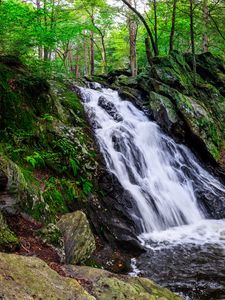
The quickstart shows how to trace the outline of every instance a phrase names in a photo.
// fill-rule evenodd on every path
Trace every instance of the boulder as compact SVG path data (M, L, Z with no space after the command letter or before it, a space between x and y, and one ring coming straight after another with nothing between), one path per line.
M19 247L19 241L15 234L11 231L6 222L1 212L0 213L0 251L5 251L9 252L14 251Z
M127 299L132 300L180 300L181 298L168 290L159 286L149 279L118 275L113 274L104 270L87 267L82 267L69 265L65 265L62 269L66 277L61 276L53 270L43 261L39 258L0 253L0 298L9 300L18 299L30 300L31 299L76 300L109 300L114 299L123 300Z
M149 95L150 96L150 100L149 104L154 118L159 125L166 131L170 133L174 133L177 136L183 137L184 135L184 131L182 128L183 123L176 111L176 108L172 102L169 98L151 91Z
M65 266L64 269L66 275L79 280L86 279L92 287L92 292L96 299L103 300L108 300L112 299L125 300L127 299L132 300L178 300L182 298L174 294L168 290L159 286L152 281L148 279L144 278L132 277L128 276L116 275L106 271L82 266Z
M0 156L0 171L2 175L3 181L2 187L0 190L0 209L10 213L24 212L24 211L36 218L48 223L52 218L52 214L50 206L45 201L42 191L33 185L31 185L29 180L27 180L22 169L15 163L6 157ZM42 207L41 215L38 215L38 208Z
M95 300L95 298L85 291L75 279L66 278L61 276L50 268L47 264L38 258L30 257L25 257L12 254L6 254L0 253L0 298L9 300L18 299L25 300L32 299L73 300Z
M64 239L64 246L66 258L66 262L73 264L81 263L88 259L95 250L96 248L95 239L90 228L90 226L85 214L81 211L77 211L75 212L63 215L57 224L63 235Z
M87 207L90 220L98 235L102 237L112 245L118 247L133 255L141 253L145 251L137 237L142 231L140 214L135 202L132 197L131 193L127 190L124 190L122 186L114 174L110 173L103 164L103 167L97 176L99 189L103 192L97 197L93 195L91 196ZM134 212L139 217L134 218Z
M220 157L220 150L222 147L222 135L215 118L212 113L212 111L208 109L204 102L200 101L194 97L185 95L172 88L171 88L164 84L160 84L158 87L158 92L163 95L171 99L175 106L178 114L180 115L186 127L186 134L191 133L193 137L199 141L202 145L215 160L218 161Z
M22 173L17 165L10 160L5 158L2 156L0 156L0 167L1 177L0 202L0 208L3 209L10 210L15 209L18 205L20 203L25 200L28 196L28 186Z
M59 248L63 247L63 239L62 234L60 230L55 224L51 223L50 223L38 231L38 234L41 238L44 243L47 244L53 245L55 247Z
M101 107L116 121L119 122L123 121L123 120L122 116L118 113L116 108L114 104L113 103L108 101L105 97L101 96L100 98L99 96L98 105Z

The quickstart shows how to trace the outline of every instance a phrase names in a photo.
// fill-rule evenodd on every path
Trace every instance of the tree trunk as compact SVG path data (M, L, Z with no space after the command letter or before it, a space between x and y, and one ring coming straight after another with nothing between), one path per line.
M144 18L130 3L126 0L122 0L122 2L126 5L136 14L143 24L146 29L147 32L151 41L154 53L157 57L158 54L158 51L156 45L155 47L155 42L150 28Z
M135 19L133 14L129 14L128 17L129 34L130 50L130 64L131 72L132 76L137 76L137 61L136 46L137 28L137 23ZM132 4L132 0L129 0L129 3Z
M148 37L146 39L145 37L145 41L146 53L147 59L150 65L153 65L152 56L152 55L150 47L150 41Z
M80 58L78 54L76 54L75 59L76 63L75 68L75 74L76 78L79 78L80 76L80 71L79 60Z
M47 47L44 47L44 61L47 61L49 56L48 50Z
M173 0L173 6L172 19L171 30L170 35L169 48L169 52L173 51L174 47L174 40L175 28L176 14L176 10L177 0Z
M46 32L47 32L48 29L47 16L46 0L44 0L44 24ZM48 59L48 50L46 46L44 46L44 61L47 61Z
M88 64L89 58L88 51L87 38L84 38L84 75L87 76L89 75L89 68Z
M158 30L157 15L157 4L156 0L154 0L153 4L154 10L154 28L155 42L155 46L158 54L157 55L159 54L158 45Z
M39 15L39 10L41 9L40 0L36 0L36 6L38 17L37 19L39 23L40 26L41 24L41 17ZM42 57L42 47L40 44L38 47L38 57L41 61Z
M95 72L94 55L95 57L94 48L94 33L95 32L91 31L90 40L90 62L91 76L93 76ZM92 11L91 18L92 24L94 24L94 16Z
M107 57L105 44L104 37L103 33L101 33L101 37L102 49L102 60L103 68L102 70L103 74L107 73Z
M209 15L208 3L207 2L209 1L205 0L203 2L203 17L204 25L203 42L203 52L208 52L208 38L207 31Z
M190 4L190 32L191 44L192 54L192 58L193 72L194 76L193 77L195 85L196 83L196 65L195 48L195 42L194 35L193 12L193 0L189 0Z
M90 62L91 76L93 76L95 71L94 58L94 34L95 33L91 32L90 39Z

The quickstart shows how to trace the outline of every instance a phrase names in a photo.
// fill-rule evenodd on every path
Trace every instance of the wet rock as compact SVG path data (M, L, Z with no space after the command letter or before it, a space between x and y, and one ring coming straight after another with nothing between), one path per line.
M211 218L218 219L220 219L225 218L225 195L224 197L222 190L220 194L215 195L215 194L205 190L201 190L201 187L196 187L196 196L199 202L199 204L205 213L205 215Z
M20 299L48 299L81 300L95 300L95 298L85 291L81 285L74 279L66 278L61 276L51 269L48 265L38 258L30 257L25 257L12 254L6 254L0 253L0 297L7 300Z
M139 212L129 191L123 189L123 188L116 177L105 169L98 175L98 184L103 196L99 195L98 197L92 196L89 201L88 210L89 217L96 232L112 245L131 253L142 253L144 250L137 237L141 232L141 219L138 217L134 219L134 212L139 217Z
M75 212L63 215L57 224L57 225L62 233L64 238L64 245L66 258L66 262L74 264L83 262L88 259L95 250L96 249L95 240L90 228L90 226L85 214L81 211L77 211Z
M98 105L104 109L115 121L120 122L124 119L122 117L117 111L115 106L111 101L110 103L107 99L102 96L101 96L98 101Z
M206 150L217 161L220 157L220 151L222 140L221 133L213 116L211 112L207 109L206 105L195 98L191 96L187 96L163 84L158 86L158 91L159 93L168 97L172 100L175 105L186 127L186 134L190 134L202 144L202 150L205 146Z
M136 88L128 86L122 86L118 89L118 93L119 95L122 99L130 101L136 106L140 109L144 110L146 114L150 116L150 112L148 110L147 106L149 102L149 99L148 94L150 94L142 90Z
M92 292L95 297L100 300L117 299L123 300L127 299L131 300L155 300L159 299L164 300L177 300L182 299L168 290L159 286L152 281L148 279L144 278L134 278L127 276L115 275L109 272L103 270L90 268L86 267L70 266L65 266L65 272L67 276L73 277L78 279L82 279L84 278L90 282L92 286Z
M181 119L179 117L176 111L176 109L174 105L169 98L161 95L154 92L150 92L150 109L152 110L154 118L157 122L164 130L177 136L184 137L184 131L182 127L183 123Z

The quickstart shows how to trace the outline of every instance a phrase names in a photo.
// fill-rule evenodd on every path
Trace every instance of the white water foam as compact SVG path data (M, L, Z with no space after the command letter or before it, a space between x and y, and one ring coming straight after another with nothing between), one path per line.
M225 246L225 220L214 220L204 219L200 221L189 225L184 225L177 227L173 227L163 231L154 231L150 233L144 233L141 235L139 237L142 243L148 248L154 249L157 248L164 248L165 245L170 246L176 244L188 244L186 243L193 244L220 244Z
M136 258L132 258L131 261L131 267L132 271L127 275L129 275L133 277L138 277L138 276L141 272L137 267L136 263L137 264Z

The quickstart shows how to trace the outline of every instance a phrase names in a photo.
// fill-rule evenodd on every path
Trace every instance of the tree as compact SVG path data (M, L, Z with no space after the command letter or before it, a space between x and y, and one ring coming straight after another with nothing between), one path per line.
M155 43L152 32L144 17L126 0L122 0L122 2L126 5L136 14L143 24L146 29L147 32L149 37L150 38L154 53L157 57L158 53L158 50L155 44Z
M192 57L192 62L194 78L194 83L196 83L196 65L195 48L195 44L194 31L194 27L193 10L193 0L189 0L190 6L190 37L191 41Z
M204 25L203 40L203 52L208 52L208 37L207 32L209 16L208 3L208 1L207 0L203 0L203 21Z
M173 8L172 15L171 30L170 34L169 47L169 52L173 51L174 47L174 42L175 26L176 14L177 0L173 0Z
M135 17L135 15L131 13L128 13L128 18L129 36L130 54L130 64L131 72L132 76L136 76L137 74L138 69L137 62L136 43L138 26ZM132 6L132 0L129 0L129 2Z

